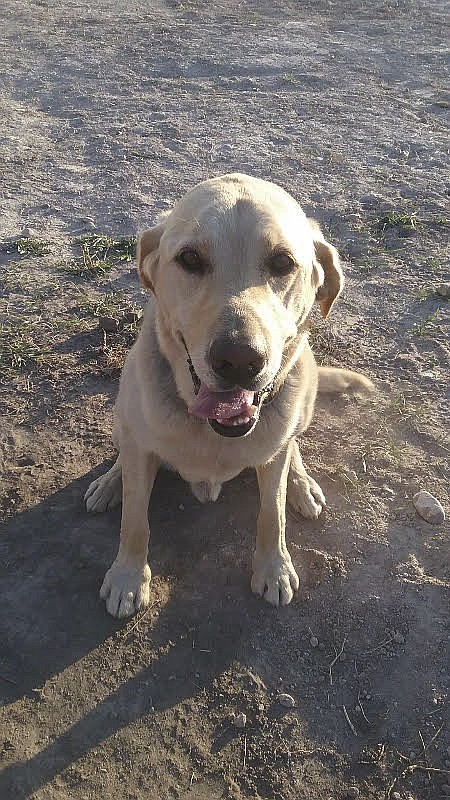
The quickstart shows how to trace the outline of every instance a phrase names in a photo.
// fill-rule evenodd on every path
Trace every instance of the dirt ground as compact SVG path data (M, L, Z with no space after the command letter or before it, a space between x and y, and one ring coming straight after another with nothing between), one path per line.
M447 524L431 525L416 514L411 498L418 489L429 489L448 510L448 305L436 288L448 279L448 148L444 4L428 0L370 3L337 0L312 2L86 1L2 0L0 153L2 201L0 266L1 556L0 608L1 798L8 800L256 800L437 800L450 796L450 742L447 737L449 540ZM365 402L345 395L319 404L313 425L301 443L305 464L324 489L329 504L317 523L289 517L288 538L302 586L291 606L277 611L251 595L249 583L257 504L256 477L249 471L226 486L217 504L201 506L176 474L160 473L150 504L152 585L151 609L126 623L109 618L97 593L104 573L115 555L120 512L90 518L82 505L83 491L114 455L110 439L112 410L121 363L138 327L137 316L145 301L133 265L134 235L199 179L238 169L285 185L322 224L343 256L348 284L329 324L311 323L318 360L361 369L377 383L378 396ZM118 321L118 331L104 332L98 324L103 315ZM277 700L284 691L296 704L288 709ZM246 727L233 726L233 715L246 713Z

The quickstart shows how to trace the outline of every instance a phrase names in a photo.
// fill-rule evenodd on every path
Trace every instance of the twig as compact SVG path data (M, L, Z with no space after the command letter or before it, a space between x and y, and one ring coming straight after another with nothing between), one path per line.
M391 800L392 793L398 781L417 770L428 772L432 772L449 775L450 771L432 767L425 765L420 764L411 764L407 767L398 775L394 779L391 783L387 788L385 794L385 800Z
M425 749L427 750L436 739L442 730L444 726L444 724L443 722L437 731L428 743Z
M368 719L365 713L365 711L361 702L360 698L360 694L358 691L358 705L365 720L369 726L372 724Z
M244 738L244 749L243 764L244 770L246 766L247 748L247 735L245 735Z
M190 779L189 786L189 790L191 790L193 781L195 776L195 774L193 770Z
M3 675L0 675L0 679L13 685L18 685L17 682Z
M427 755L425 743L422 735L420 730L418 730L418 734L421 742L423 754L423 758L425 763L428 764L429 760ZM428 778L430 778L431 777L429 771L428 772Z
M358 735L356 730L353 724L350 719L347 711L345 705L342 706L342 707L345 718L353 734L356 736Z
M371 649L360 654L361 656L365 656L370 654L382 648L394 640L394 637L390 637L390 638L381 643L375 647Z
M126 638L138 625L148 614L157 604L156 602L151 605L139 616L131 627L125 631L124 638Z
M329 666L330 685L333 685L332 672L332 668L334 665L338 660L342 654L344 650L345 644L347 640L347 634L344 638L344 639L340 650L338 654L335 647L336 656L335 657Z

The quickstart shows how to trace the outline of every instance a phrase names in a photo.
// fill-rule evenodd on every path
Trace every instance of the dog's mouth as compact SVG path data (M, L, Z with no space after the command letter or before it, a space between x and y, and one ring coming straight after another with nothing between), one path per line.
M261 393L257 393L240 388L222 392L215 392L201 382L195 399L188 408L190 414L207 420L213 430L221 436L230 437L244 437L252 431L258 420L263 397Z

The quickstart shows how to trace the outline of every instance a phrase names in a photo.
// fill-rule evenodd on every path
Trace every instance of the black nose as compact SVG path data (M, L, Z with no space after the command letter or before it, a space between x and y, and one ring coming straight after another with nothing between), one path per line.
M266 359L265 355L245 341L241 340L232 340L224 338L217 338L210 346L210 360L211 366L215 373L232 385L237 385L244 388L256 378L266 365Z

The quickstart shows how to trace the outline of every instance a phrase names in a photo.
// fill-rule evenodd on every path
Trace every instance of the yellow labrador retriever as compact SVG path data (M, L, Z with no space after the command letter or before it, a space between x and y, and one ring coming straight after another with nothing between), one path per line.
M116 408L113 441L120 453L112 469L89 485L85 498L88 511L100 512L122 501L121 537L117 557L105 577L100 593L111 615L123 618L148 605L151 574L147 561L149 534L148 503L159 464L168 464L190 483L193 493L201 502L217 500L222 484L250 466L256 469L260 495L251 589L274 605L290 603L299 581L285 542L285 500L306 517L317 518L326 502L320 488L304 469L296 438L311 422L317 390L370 389L370 381L357 373L317 366L308 343L307 320L314 302L318 302L325 318L344 285L337 252L324 238L316 223L308 219L296 201L279 186L241 174L230 174L200 183L179 201L165 219L139 237L137 261L141 283L153 293L146 308L142 330L124 365Z

